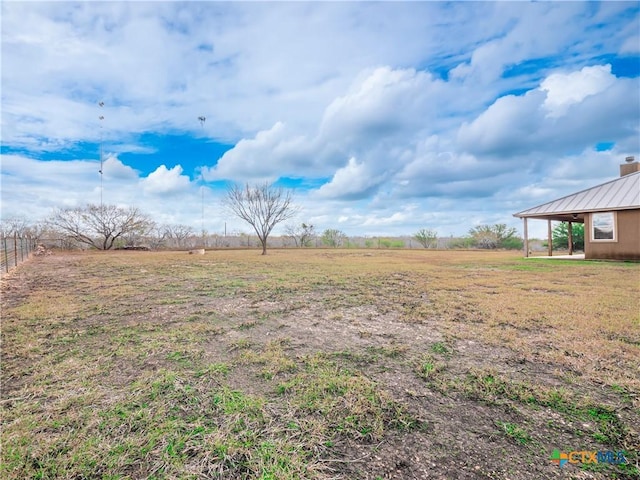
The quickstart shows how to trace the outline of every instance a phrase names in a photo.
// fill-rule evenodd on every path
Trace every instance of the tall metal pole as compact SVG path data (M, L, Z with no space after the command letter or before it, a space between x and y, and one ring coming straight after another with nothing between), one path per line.
M202 186L201 189L202 213L201 211L201 226L202 238L203 248L206 248L205 234L204 223L204 186ZM199 116L198 119L201 124L202 128L203 127L206 120L206 116ZM204 176L203 178L203 183L204 181Z
M204 187L201 187L202 210L201 213L201 230L202 234L203 248L207 247L206 246L205 238L204 219Z
M104 117L102 114L98 117L100 121L100 171L99 169L100 177L100 203L101 215L103 210L103 125ZM100 101L98 104L101 109L101 111L104 106L104 102Z

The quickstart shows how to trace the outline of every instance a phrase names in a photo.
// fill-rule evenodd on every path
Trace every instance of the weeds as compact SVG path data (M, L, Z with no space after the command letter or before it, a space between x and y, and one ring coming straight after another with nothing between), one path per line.
M286 340L280 339L269 343L265 347L262 352L259 353L249 350L242 352L239 357L239 362L247 364L253 364L262 366L260 372L260 376L268 380L270 380L279 374L287 372L294 372L297 367L296 363L286 355L283 349L283 344L286 345Z
M474 371L469 373L465 380L453 379L448 385L472 398L494 404L498 404L509 401L530 406L548 408L562 414L569 419L594 422L595 427L591 433L592 438L599 443L611 447L620 448L628 436L628 431L613 408L577 398L566 390L520 382L507 380L492 372L482 372Z
M225 363L212 363L200 369L196 372L196 376L198 377L206 375L215 376L219 376L226 377L231 369L229 365Z
M421 378L429 382L433 382L439 379L441 374L445 369L445 364L431 355L427 353L414 362L414 372Z
M254 344L251 340L244 338L234 341L229 343L228 347L229 351L241 350L250 349Z
M514 441L519 444L524 445L530 444L532 440L531 436L522 428L512 423L508 422L497 422L497 425L506 436Z
M238 330L249 330L259 325L259 322L254 320L250 320L252 321L245 321L240 323L237 327Z
M279 384L277 390L288 402L289 408L294 411L320 415L328 421L328 430L334 434L340 433L354 438L361 438L371 441L380 439L388 428L405 430L415 428L420 423L404 411L403 407L391 399L388 394L378 389L375 383L361 375L338 366L321 355L305 359L303 371L287 381Z
M441 342L435 342L431 347L431 351L434 353L441 355L448 355L452 354L450 349L445 343Z
M381 356L390 358L395 359L401 357L408 351L408 347L405 345L390 345L388 346L372 346L366 347L366 351L373 357L380 355Z

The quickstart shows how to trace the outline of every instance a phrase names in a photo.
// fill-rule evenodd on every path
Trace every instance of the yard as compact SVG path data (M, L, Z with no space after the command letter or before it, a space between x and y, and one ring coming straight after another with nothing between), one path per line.
M202 256L176 252L116 252L62 253L31 259L2 280L2 451L0 477L7 479L41 478L164 479L456 479L637 478L640 443L640 264L628 263L522 259L519 253L409 250L360 250L282 249L261 257L257 251L211 251ZM561 467L551 459L555 454L576 451L623 452L624 464L593 463L588 455Z

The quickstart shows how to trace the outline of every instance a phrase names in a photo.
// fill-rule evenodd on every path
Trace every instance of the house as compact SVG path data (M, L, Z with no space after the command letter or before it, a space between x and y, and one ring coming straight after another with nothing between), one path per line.
M524 219L525 255L529 254L527 231L529 219L539 219L548 221L548 243L549 255L552 255L551 221L569 222L568 232L571 232L571 223L585 223L585 259L607 259L640 260L640 163L633 157L626 157L626 163L620 166L620 177L616 179L517 213L513 216ZM570 238L570 249L572 243Z

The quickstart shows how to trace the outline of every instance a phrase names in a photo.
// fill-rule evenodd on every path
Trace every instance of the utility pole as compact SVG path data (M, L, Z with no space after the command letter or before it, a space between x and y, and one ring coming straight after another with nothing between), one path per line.
M204 221L204 185L201 189L202 208L201 213L201 226L202 236L203 248L206 248L205 236Z
M103 210L103 129L104 115L100 114L98 118L99 118L100 122L100 171L99 169L100 177L100 201L101 215ZM98 104L102 112L105 102L101 101Z
M201 200L202 204L201 217L201 226L202 238L203 248L206 248L205 234L204 223L204 184L201 188ZM198 120L201 124L202 128L204 128L204 124L206 121L206 117L202 115L203 116L198 116ZM204 176L203 178L203 183L204 181Z

